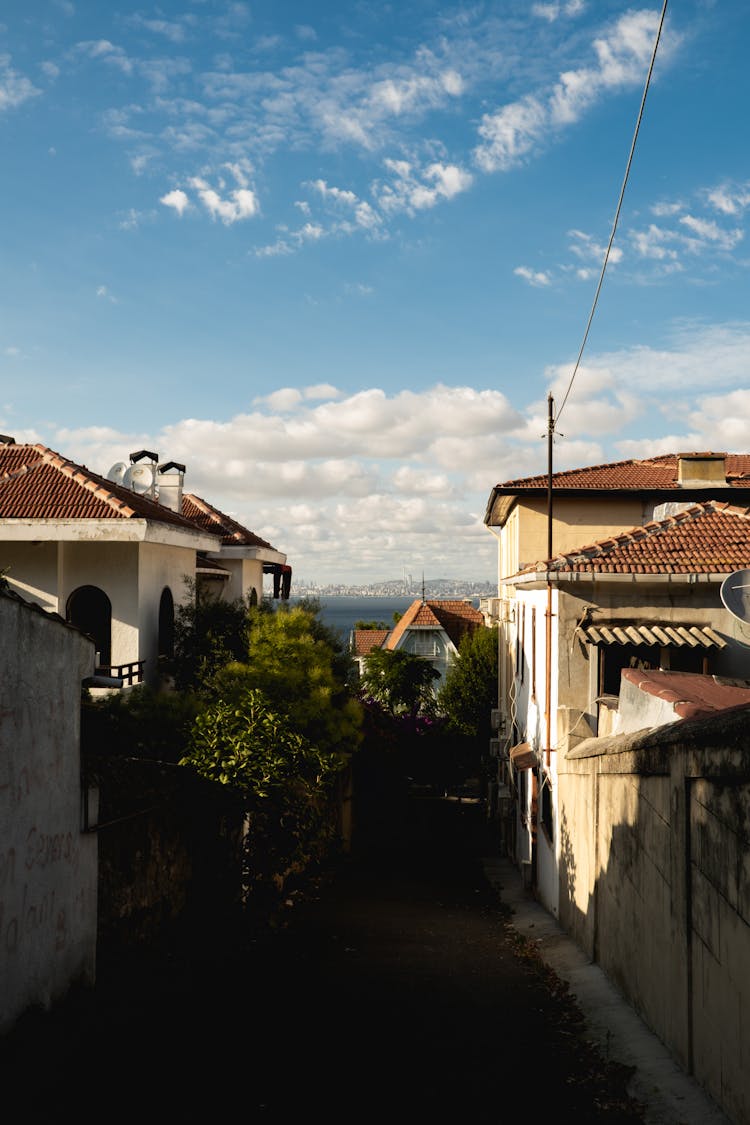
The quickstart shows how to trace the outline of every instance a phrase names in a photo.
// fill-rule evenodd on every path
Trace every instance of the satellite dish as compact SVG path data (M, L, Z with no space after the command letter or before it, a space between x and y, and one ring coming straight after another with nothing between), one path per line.
M720 597L725 607L732 616L744 623L750 623L750 569L743 569L730 574L722 583L720 589Z
M106 475L106 478L116 484L122 484L124 476L128 468L126 463L121 461L116 463L111 467Z
M138 494L145 494L153 491L154 479L154 471L150 466L138 464L134 464L126 468L122 482L125 486L130 488Z

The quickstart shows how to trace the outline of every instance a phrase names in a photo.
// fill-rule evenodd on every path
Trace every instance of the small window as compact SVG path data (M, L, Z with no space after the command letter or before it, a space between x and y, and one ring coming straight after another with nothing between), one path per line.
M174 603L170 588L165 587L162 592L159 607L158 632L158 656L170 659L174 656Z
M541 802L540 819L543 830L550 844L553 844L554 836L553 807L551 781L549 774L543 773L541 781Z

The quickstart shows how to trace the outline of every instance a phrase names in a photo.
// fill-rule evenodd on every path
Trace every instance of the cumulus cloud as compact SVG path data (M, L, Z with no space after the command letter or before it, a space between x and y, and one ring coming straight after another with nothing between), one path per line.
M134 448L145 447L187 465L186 485L286 552L296 575L319 581L340 580L342 574L368 581L424 558L429 572L477 578L494 574L497 547L481 522L490 491L497 482L545 472L547 402L539 386L520 410L515 408L498 391L447 385L390 393L374 387L347 395L328 383L282 388L254 401L249 411L224 420L191 418L174 421L157 432L121 433L109 427L61 431L40 438L74 459L104 471ZM563 413L555 447L555 468L568 468L680 448L746 450L750 414L750 322L712 326L682 325L662 348L637 347L590 356L581 367ZM562 362L544 372L544 386L560 406L573 369Z
M189 185L196 191L200 201L213 220L217 218L225 225L231 225L239 221L254 217L259 212L259 206L256 194L251 188L243 187L230 190L224 198L201 177L192 177Z
M383 212L390 213L399 211L414 212L433 207L441 200L448 200L469 189L473 181L473 175L456 165L433 162L421 168L406 160L387 159L384 164L390 176L389 180L374 185L373 189L378 205Z
M159 200L163 205L176 211L179 216L182 216L185 211L190 207L190 201L186 193L180 189L175 189L162 196Z

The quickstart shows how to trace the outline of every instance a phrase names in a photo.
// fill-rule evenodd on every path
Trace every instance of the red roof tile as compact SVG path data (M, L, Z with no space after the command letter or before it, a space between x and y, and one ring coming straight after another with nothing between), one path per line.
M675 713L682 718L695 718L728 708L750 703L750 685L740 685L724 683L710 675L691 673L633 669L622 669L622 678L631 683L646 694L656 696L673 705Z
M222 536L222 545L233 546L250 546L263 547L275 550L270 544L201 498L186 492L183 496L182 507L183 515L207 531Z
M457 648L463 635L484 624L484 619L480 611L468 602L460 600L431 600L423 601L418 599L409 606L392 631L385 647L394 649L405 632L412 628L422 628L443 629Z
M141 494L116 484L65 458L42 445L0 444L0 519L143 519L176 525L193 530L197 528L193 522Z
M680 486L678 478L679 457L700 458L701 454L684 454L670 453L643 460L627 460L553 473L553 487L560 489L587 490L678 490ZM750 487L750 454L737 454L725 453L726 482L733 487ZM547 474L507 481L496 486L495 491L501 493L542 489L546 491L548 482ZM706 481L706 487L721 487L721 482ZM704 456L709 457L723 456L707 452Z
M537 572L548 569L552 572L636 573L645 574L694 573L723 574L750 567L750 510L715 501L705 501L657 522L653 522L559 555L549 562L541 561L525 568L521 573Z
M352 655L357 656L365 656L374 649L383 647L385 641L389 634L389 630L370 629L368 630L361 629L353 631Z

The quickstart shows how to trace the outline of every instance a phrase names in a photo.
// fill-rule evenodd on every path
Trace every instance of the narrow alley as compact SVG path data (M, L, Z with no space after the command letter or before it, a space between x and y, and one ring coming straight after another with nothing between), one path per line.
M626 1068L606 1064L586 1040L580 1014L557 980L508 925L509 912L485 876L481 858L490 845L483 805L440 801L414 803L407 840L398 848L348 856L288 908L278 926L204 952L151 956L103 969L96 992L75 997L56 1013L28 1017L2 1046L4 1087L16 1090L27 1121L46 1121L66 1110L121 1120L197 1120L241 1112L244 1119L287 1122L302 1114L328 1121L406 1121L411 1119L497 1121L512 1113L536 1120L553 1110L558 1120L632 1122L643 1120L639 1106L626 1096Z

